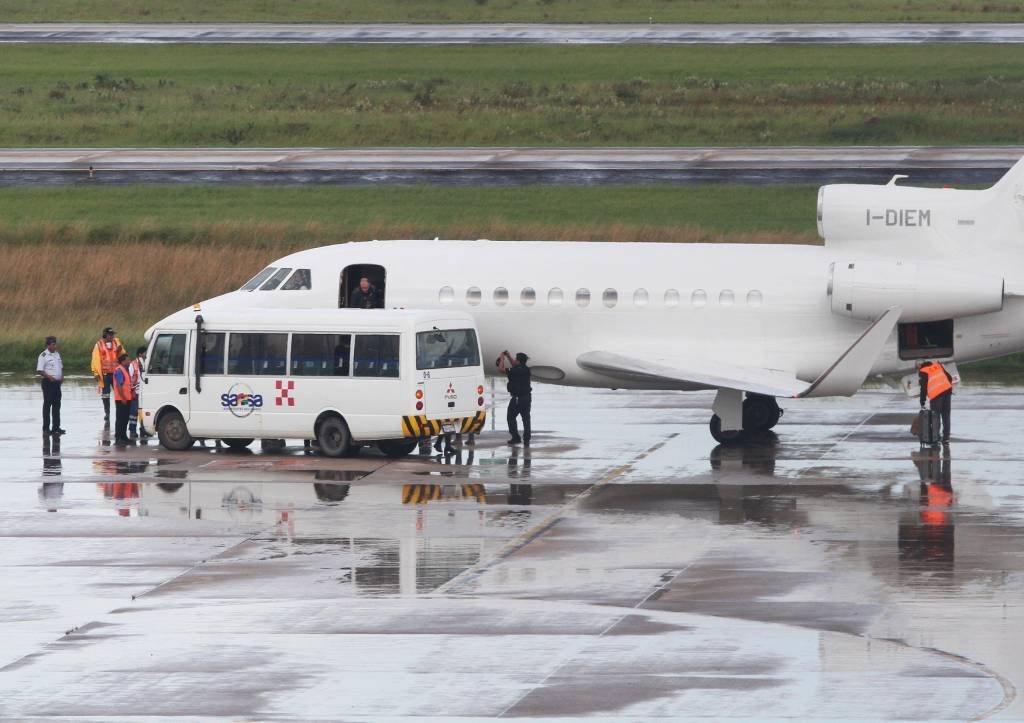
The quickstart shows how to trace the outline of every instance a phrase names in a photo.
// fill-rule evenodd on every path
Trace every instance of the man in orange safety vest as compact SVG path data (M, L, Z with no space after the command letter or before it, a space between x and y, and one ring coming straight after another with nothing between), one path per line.
M947 445L950 440L950 423L951 399L953 386L952 377L939 362L923 361L919 363L920 405L923 410L926 398L932 410L940 414L942 422L942 442Z
M95 344L92 352L91 369L93 375L96 379L104 410L104 421L109 424L110 418L110 394L113 374L118 365L118 357L125 351L113 328L107 326L103 331L101 339Z
M117 360L118 364L112 375L112 390L116 406L115 431L115 444L126 444L131 443L127 433L132 401L135 397L130 369L130 362L127 354L122 353Z

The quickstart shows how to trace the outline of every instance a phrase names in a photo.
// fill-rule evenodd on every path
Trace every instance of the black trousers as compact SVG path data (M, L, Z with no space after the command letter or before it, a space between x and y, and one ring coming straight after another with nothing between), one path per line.
M509 403L507 414L507 421L510 434L513 439L520 439L517 422L517 417L521 417L523 425L523 440L529 443L531 434L531 411L532 395L511 396Z
M42 417L43 416L42 428L44 432L55 431L59 430L61 423L60 419L62 394L60 381L51 381L44 378L41 383L43 395Z
M942 441L949 441L950 437L951 402L952 392L946 391L930 401L930 408L940 414L942 426Z
M102 375L103 385L103 389L101 394L101 398L105 414L105 418L109 421L110 405L110 400L113 381L113 373Z
M130 413L131 403L127 402L115 401L116 408L115 427L115 440L120 441L124 441L128 440L127 431Z

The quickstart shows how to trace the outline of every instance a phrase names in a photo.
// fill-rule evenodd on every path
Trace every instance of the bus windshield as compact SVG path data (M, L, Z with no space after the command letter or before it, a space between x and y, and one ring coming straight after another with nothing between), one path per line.
M416 349L417 369L422 370L476 366L480 364L479 347L474 329L436 330L416 333Z

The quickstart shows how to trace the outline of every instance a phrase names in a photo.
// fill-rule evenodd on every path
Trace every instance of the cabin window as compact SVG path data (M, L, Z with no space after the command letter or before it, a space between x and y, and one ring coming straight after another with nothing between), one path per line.
M482 299L482 293L480 288L476 287L470 287L466 293L466 300L469 305L476 306L480 304Z
M276 271L276 267L269 267L264 269L244 284L240 290L245 291L251 291L259 287L263 283Z
M252 375L285 376L286 368L288 334L284 333L233 333L229 334L228 347L228 373L235 375Z
M185 362L186 334L159 334L154 342L152 351L149 355L148 373L161 375L184 374Z
M680 295L677 289L669 289L665 291L664 300L665 307L674 308L680 303Z
M292 268L280 268L270 276L270 277L260 288L260 290L273 290L277 288L291 272Z
M590 290L585 288L580 288L576 290L575 299L577 306L583 308L588 306L590 302Z
M729 289L720 291L719 300L720 305L725 307L729 307L733 306L735 300L735 296L733 291Z
M907 323L898 325L899 357L903 360L925 359L951 357L954 352L954 323L952 319L932 322Z
M534 289L526 286L521 292L520 298L521 302L524 306L534 306L536 299L536 293Z
M448 305L453 304L455 296L454 289L449 286L444 286L439 291L439 302L443 305Z
M201 337L200 369L202 375L223 375L225 368L224 360L225 352L225 333L204 332Z
M561 306L563 302L563 291L557 287L551 288L548 293L548 304L551 306Z
M386 296L386 274L383 266L371 264L355 264L347 267L341 273L339 289L339 308L357 308L368 309L385 308ZM366 279L366 291L362 287L362 279Z
M763 294L758 290L750 290L747 295L747 306L754 308L760 308L763 304Z
M493 297L494 303L498 306L502 306L506 305L509 299L509 293L506 287L497 287L493 293Z
M311 290L311 273L310 269L296 269L289 279L284 284L280 290Z
M353 366L354 376L359 377L378 377L399 378L399 335L367 334L356 336Z
M694 308L701 308L705 306L707 302L707 293L702 289L697 289L692 292L691 299L691 303Z
M610 288L604 290L602 297L603 304L608 308L612 308L617 305L618 297L617 290Z
M635 290L633 297L633 302L636 307L644 307L648 304L649 298L648 292L643 288Z
M349 376L350 365L351 335L347 334L292 334L290 370L292 375L301 376Z

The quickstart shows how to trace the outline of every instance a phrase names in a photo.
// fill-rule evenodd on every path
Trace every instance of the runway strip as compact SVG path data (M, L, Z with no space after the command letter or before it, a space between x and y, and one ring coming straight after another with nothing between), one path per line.
M284 43L317 44L335 43L442 44L521 43L542 44L751 44L792 43L841 44L1002 43L1024 43L1024 24L1012 23L910 23L872 24L850 23L818 24L401 24L255 24L233 23L203 24L147 24L58 23L52 24L0 24L0 42L113 43Z
M336 185L421 184L452 185L599 185L664 183L680 185L715 182L762 184L851 182L884 183L895 173L908 173L918 183L984 184L993 182L1024 155L1024 146L943 148L927 147L652 148L520 148L246 149L0 149L0 186L150 183L237 183L259 185L332 184Z

